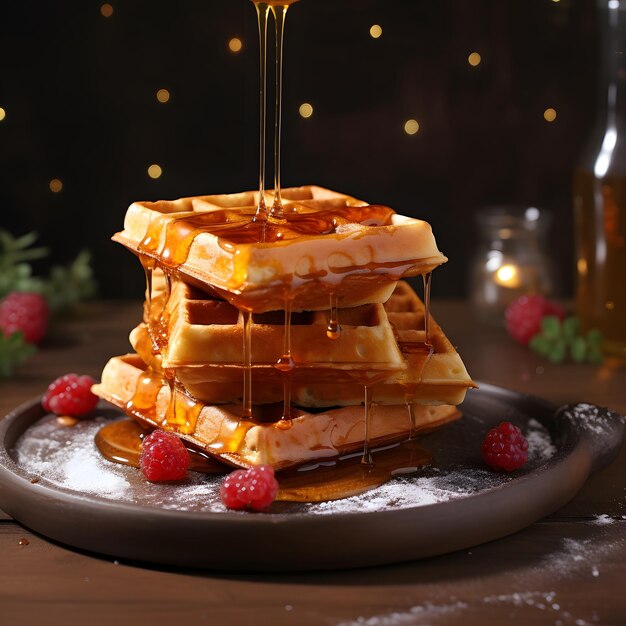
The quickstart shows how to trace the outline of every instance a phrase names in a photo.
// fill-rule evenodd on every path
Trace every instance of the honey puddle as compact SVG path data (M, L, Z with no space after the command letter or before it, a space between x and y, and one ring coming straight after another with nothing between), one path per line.
M396 475L414 472L432 461L431 455L415 439L391 446L371 451L372 465L362 465L362 453L358 452L335 460L321 462L315 465L286 470L278 473L279 490L276 500L281 501L304 502L310 503L341 499L360 494L384 484ZM102 427L96 435L95 442L100 453L110 461L138 468L143 438L150 432L134 420L129 418L110 423ZM190 470L208 474L226 473L232 469L194 448L187 446L190 456Z
M95 436L95 444L101 454L110 461L138 468L143 438L150 433L152 429L144 429L135 419L129 418L110 423L102 427ZM223 473L225 469L224 465L212 459L208 456L194 448L187 446L190 457L190 470L210 474Z

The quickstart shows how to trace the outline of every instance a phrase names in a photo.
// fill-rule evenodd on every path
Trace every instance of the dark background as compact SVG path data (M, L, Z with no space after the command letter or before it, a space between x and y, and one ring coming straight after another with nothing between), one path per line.
M303 0L290 9L287 21L284 105L283 186L316 183L431 221L440 247L451 261L438 271L435 292L439 296L466 294L467 268L477 241L473 215L480 206L496 203L528 203L554 213L549 250L560 270L560 295L571 294L573 278L572 174L594 120L598 48L594 0ZM108 240L121 226L130 201L248 190L257 184L258 56L255 10L248 0L112 1L113 15L105 19L95 1L51 2L16 0L3 3L0 25L0 105L7 113L0 125L0 226L17 234L36 229L57 263L72 259L84 246L91 249L102 296L140 297L143 283L142 269L130 254ZM402 128L408 118L419 120L420 132L410 137ZM311 119L300 118L297 107L307 101L315 107ZM151 162L161 164L164 175L153 181L146 173ZM237 55L228 50L230 37L240 37L244 48ZM170 102L159 104L155 93L162 87L171 91ZM466 59L473 50L482 54L482 64L472 68ZM52 194L48 184L53 177L63 180L63 191ZM548 106L557 110L557 120L548 124L542 115ZM374 39L368 33L372 23L383 26L382 38Z

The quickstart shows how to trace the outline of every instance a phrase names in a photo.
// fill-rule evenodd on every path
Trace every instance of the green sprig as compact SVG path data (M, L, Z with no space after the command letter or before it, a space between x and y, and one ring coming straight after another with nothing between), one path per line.
M96 291L96 284L91 266L91 254L86 250L82 251L75 260L66 266L55 265L51 269L48 277L34 276L30 262L44 258L50 253L46 247L33 247L38 235L32 232L16 238L8 232L0 229L0 299L12 292L33 292L42 294L46 299L52 313L68 310L78 302L94 295ZM37 351L36 347L26 342L20 331L5 336L0 328L0 379L10 376L16 367Z
M535 352L556 364L565 361L568 357L576 363L588 363L599 365L604 361L601 350L603 337L599 330L593 329L583 336L579 319L575 317L569 317L562 321L556 316L545 316L541 321L541 330L529 341L529 347Z
M6 336L0 330L0 379L8 377L12 374L15 368L29 357L35 353L37 349L34 345L26 342L22 333L18 331Z
M55 312L68 310L79 301L93 296L96 291L96 284L91 266L91 256L88 250L81 251L74 261L65 266L57 265L53 266L48 277L37 277L32 275L32 267L28 262L46 257L50 251L44 247L31 247L37 239L37 234L32 232L20 237L14 237L6 231L0 229L0 299L12 291L41 293L46 298L51 310Z

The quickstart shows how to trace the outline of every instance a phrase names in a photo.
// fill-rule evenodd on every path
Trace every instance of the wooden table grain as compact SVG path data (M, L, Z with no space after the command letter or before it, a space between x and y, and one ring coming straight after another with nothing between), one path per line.
M238 575L177 569L122 562L62 546L32 533L0 511L0 624L150 624L195 623L390 626L405 624L544 624L557 625L626 624L626 452L623 448L616 462L590 478L579 494L560 511L509 537L449 555L397 565L346 571L280 575ZM601 367L550 364L512 342L502 330L476 325L465 302L434 303L434 314L458 348L474 378L545 397L556 403L593 402L626 414L626 367L612 360ZM140 318L140 306L135 302L99 302L83 306L74 316L55 323L46 344L12 379L0 383L0 414L4 414L26 400L42 393L50 379L73 370L97 377L108 356L128 351L128 331Z

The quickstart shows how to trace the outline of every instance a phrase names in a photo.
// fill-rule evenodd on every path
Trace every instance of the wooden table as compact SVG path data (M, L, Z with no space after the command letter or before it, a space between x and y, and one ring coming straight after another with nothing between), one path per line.
M378 626L429 624L626 624L626 453L625 449L610 467L591 477L581 492L563 509L517 534L469 550L427 560L390 566L339 572L278 575L239 575L179 570L121 562L63 547L28 531L0 511L0 624L97 624L101 623L176 624L352 624ZM615 362L600 368L575 365L551 365L510 340L502 330L477 326L466 304L459 302L435 302L434 313L460 351L473 377L546 397L556 403L586 400L626 413L626 369ZM128 351L127 332L138 320L140 309L138 303L90 303L73 317L56 323L46 345L11 380L0 383L0 415L41 392L54 377L72 371L98 376L108 356Z

